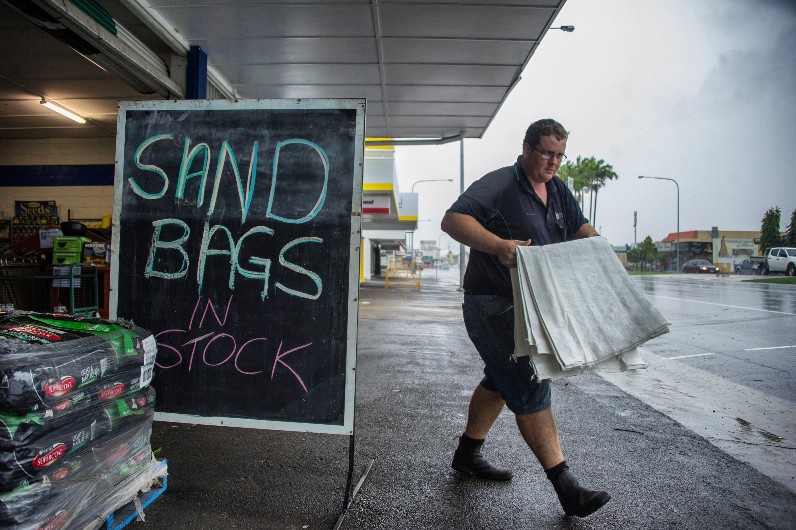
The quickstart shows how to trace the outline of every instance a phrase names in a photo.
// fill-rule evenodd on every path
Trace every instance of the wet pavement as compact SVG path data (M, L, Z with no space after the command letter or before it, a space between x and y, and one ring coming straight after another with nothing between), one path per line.
M214 427L156 422L151 444L169 463L169 489L146 510L146 521L133 523L128 528L154 529L333 529L337 523L343 529L617 529L792 528L796 517L796 495L786 486L717 447L704 436L596 375L577 376L554 383L553 404L567 461L583 485L609 490L613 498L602 510L586 519L565 517L542 470L521 439L511 414L504 410L485 445L487 457L514 470L514 479L507 483L493 483L461 477L450 468L451 455L463 427L469 395L480 379L481 362L463 330L457 276L427 274L421 291L407 286L385 289L382 282L367 282L361 287L358 338L356 423L353 477L355 484L370 469L345 515L341 520L349 462L349 436ZM796 440L784 440L784 446L795 452Z

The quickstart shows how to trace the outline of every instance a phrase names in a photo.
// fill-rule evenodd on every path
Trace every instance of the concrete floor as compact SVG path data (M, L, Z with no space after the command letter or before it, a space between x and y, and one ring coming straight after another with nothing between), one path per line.
M583 485L609 490L613 498L603 509L586 519L565 517L540 467L522 441L510 413L503 411L484 447L488 458L515 471L514 479L507 483L492 483L461 477L450 468L450 459L464 424L469 395L480 379L481 363L466 334L461 317L458 276L446 275L436 279L427 273L421 291L407 287L384 289L382 282L367 282L361 287L358 338L356 422L353 480L355 484L369 465L371 469L346 514L341 518L349 461L349 437L341 436L214 427L156 422L151 442L159 457L169 459L169 489L146 510L146 521L131 523L130 529L331 529L339 522L342 529L537 529L541 528L616 529L792 528L796 517L796 494L722 451L692 431L597 376L584 374L554 383L553 404L567 461Z

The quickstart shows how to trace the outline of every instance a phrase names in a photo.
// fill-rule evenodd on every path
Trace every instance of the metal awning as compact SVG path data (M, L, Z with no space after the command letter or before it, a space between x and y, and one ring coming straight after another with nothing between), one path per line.
M211 97L269 98L367 98L367 137L436 139L481 138L566 0L435 1L351 0L250 0L232 3L223 0L5 0L0 1L0 139L115 137L117 101L183 97L185 57L189 46L199 46L207 55ZM87 118L85 126L69 122L39 105L43 96ZM38 11L56 20L34 24ZM111 17L97 15L90 7L97 4ZM25 15L12 6L31 6ZM81 50L82 56L65 44Z

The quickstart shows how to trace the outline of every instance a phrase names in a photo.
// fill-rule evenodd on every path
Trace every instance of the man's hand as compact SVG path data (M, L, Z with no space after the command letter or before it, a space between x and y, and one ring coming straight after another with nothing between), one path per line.
M501 240L496 249L495 254L503 265L510 268L514 268L517 266L516 255L516 246L531 246L531 240L529 239L525 241L513 240Z
M477 250L497 256L502 265L511 268L516 267L516 246L529 246L532 241L508 240L502 239L487 230L474 218L469 215L447 212L443 218L441 228L455 240Z
M591 237L595 237L601 235L597 231L591 224L585 223L578 230L574 235L573 239L579 239Z

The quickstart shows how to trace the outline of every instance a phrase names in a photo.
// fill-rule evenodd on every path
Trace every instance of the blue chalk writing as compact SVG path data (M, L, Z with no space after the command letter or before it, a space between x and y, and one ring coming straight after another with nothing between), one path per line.
M239 200L241 207L241 222L245 223L251 203L256 177L256 170L258 142L253 143L252 153L247 180L245 193L244 191L236 158L227 140L222 143L221 151L217 167L211 200L207 215L209 216L214 212L225 161L229 157L231 166L234 174Z
M184 222L177 219L164 219L151 222L154 229L147 262L144 274L146 278L153 277L159 277L169 279L181 278L187 274L189 263L189 258L187 253L182 246L188 239L190 235L190 227ZM182 262L177 272L171 272L159 271L154 269L155 259L158 249L176 250L181 254ZM160 241L162 226L170 224L180 226L183 230L183 235L172 241Z
M289 288L278 282L276 283L276 287L285 292L293 296L314 300L318 298L322 292L322 282L320 277L315 273L295 264L290 262L285 259L285 254L290 248L303 243L316 243L323 244L323 239L316 237L304 237L295 239L284 246L279 254L279 263L292 271L304 274L314 281L316 288L316 294L311 294L305 293Z
M208 144L204 143L200 143L195 146L189 151L190 139L186 138L184 144L184 150L179 172L178 183L175 195L176 199L183 199L187 180L199 176L201 179L197 195L197 205L200 206L203 204L206 181L211 156ZM203 163L202 170L194 173L187 173L192 165L194 158L200 154L203 155Z
M142 163L140 159L142 152L152 144L158 141L166 139L172 139L175 137L170 134L162 134L148 138L141 143L136 150L134 158L136 167L144 171L152 172L158 175L162 178L163 182L160 192L150 193L141 188L132 176L129 181L132 190L138 195L146 199L158 199L164 196L169 186L169 179L165 172L157 166Z
M291 139L278 142L274 156L272 170L272 181L268 204L265 217L272 218L286 223L295 224L305 223L315 217L320 211L325 201L327 192L329 172L329 163L328 156L324 150L316 144L310 141L302 139ZM324 169L324 177L322 189L312 210L306 215L299 219L293 219L287 218L277 215L272 212L274 200L276 192L278 178L279 156L281 150L285 145L296 144L306 145L312 148L320 158Z

